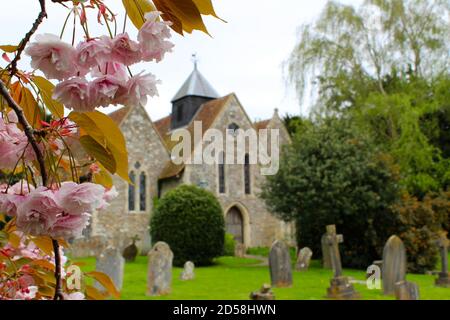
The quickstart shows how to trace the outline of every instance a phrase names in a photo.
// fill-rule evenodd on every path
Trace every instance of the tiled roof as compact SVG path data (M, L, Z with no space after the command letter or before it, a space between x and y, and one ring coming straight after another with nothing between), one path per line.
M257 130L266 129L269 124L271 119L266 119L268 120L258 121L260 122L255 122L254 125L256 129Z
M128 113L131 109L131 107L130 107L125 106L121 108L109 114L108 114L116 123L120 125Z

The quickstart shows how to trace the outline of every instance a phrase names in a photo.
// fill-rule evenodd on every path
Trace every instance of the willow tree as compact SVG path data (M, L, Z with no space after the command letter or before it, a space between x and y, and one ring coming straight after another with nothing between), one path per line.
M352 118L361 129L369 132L394 155L401 166L405 184L413 192L419 193L441 188L447 183L440 178L447 175L448 165L441 159L440 150L431 144L421 125L426 116L449 107L444 83L448 83L450 66L450 3L446 0L367 0L359 8L330 1L316 21L300 27L300 38L286 64L289 82L295 86L300 102L308 92L313 96L313 110L320 114L333 113Z

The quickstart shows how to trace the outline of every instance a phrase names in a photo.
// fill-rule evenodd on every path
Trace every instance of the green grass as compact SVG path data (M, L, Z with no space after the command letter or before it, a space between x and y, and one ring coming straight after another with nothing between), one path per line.
M127 263L125 268L124 283L121 298L125 300L157 299L172 300L186 299L191 300L208 300L212 299L223 300L247 300L251 291L257 290L265 283L270 283L269 267L253 266L261 261L257 260L229 257L218 258L215 265L208 267L199 267L195 269L196 278L191 281L181 281L179 278L182 268L173 268L173 277L172 294L162 297L149 297L145 295L146 291L147 257L138 257L135 263ZM273 288L277 300L308 300L325 299L326 290L333 272L320 268L320 261L312 261L309 271L305 272L293 272L294 283L291 288ZM434 276L407 274L407 280L417 283L420 289L421 299L450 299L450 289L434 287ZM383 299L393 299L393 297L383 296L380 290L368 290L365 285L354 284L355 288L361 295L362 299L378 300ZM365 272L360 270L353 270L345 269L344 275L353 277L357 280L365 280ZM95 266L95 258L76 259L86 263L82 268L86 271L93 270Z

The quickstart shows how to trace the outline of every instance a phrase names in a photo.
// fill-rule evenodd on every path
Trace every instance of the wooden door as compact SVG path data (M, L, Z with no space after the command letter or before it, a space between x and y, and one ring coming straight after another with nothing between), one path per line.
M239 243L243 243L243 222L242 215L238 208L234 207L228 211L228 212L226 216L226 229L227 233L232 234L237 242Z

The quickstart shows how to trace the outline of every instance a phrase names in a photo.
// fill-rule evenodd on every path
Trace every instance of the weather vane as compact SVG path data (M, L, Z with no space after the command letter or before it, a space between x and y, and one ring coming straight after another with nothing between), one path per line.
M194 64L194 68L197 69L198 62L199 60L197 54L198 53L193 53L192 56L192 61Z

